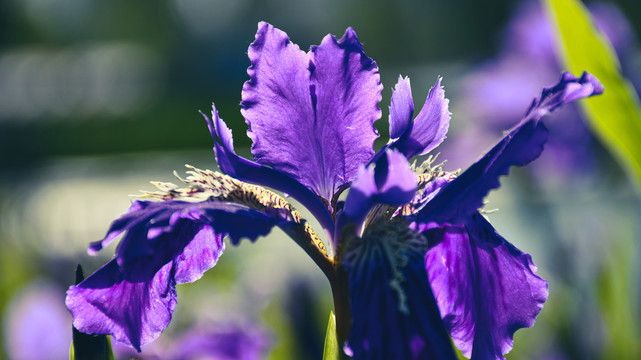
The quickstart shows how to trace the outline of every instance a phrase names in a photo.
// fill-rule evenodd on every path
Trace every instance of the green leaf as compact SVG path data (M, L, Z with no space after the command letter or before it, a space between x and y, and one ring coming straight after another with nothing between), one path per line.
M593 74L601 81L605 88L605 94L580 102L593 131L623 167L641 194L641 146L637 145L641 137L641 104L638 96L628 81L622 76L618 59L609 41L596 28L588 11L579 0L544 0L546 10L556 29L559 41L557 43L564 65L571 72L578 76L585 70Z
M638 316L638 311L636 307L636 298L633 294L635 289L634 272L634 259L633 254L637 253L636 245L632 240L625 243L619 243L607 256L602 270L597 280L598 299L606 328L609 335L605 341L604 354L603 358L624 359L641 359L641 344L638 340L641 336L641 331L637 322Z
M324 346L323 360L339 360L339 347L337 339L336 330L336 322L335 315L332 310L330 313L326 335Z

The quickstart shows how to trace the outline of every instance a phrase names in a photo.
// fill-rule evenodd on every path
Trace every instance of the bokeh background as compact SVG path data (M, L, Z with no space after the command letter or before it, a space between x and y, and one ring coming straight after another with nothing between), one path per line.
M562 70L553 46L554 37L536 1L494 1L184 0L129 1L7 0L0 2L0 319L0 359L63 359L68 357L71 319L64 306L65 289L74 281L74 269L79 262L89 274L113 255L113 245L96 258L86 255L87 243L102 238L111 220L126 210L131 200L127 195L153 189L148 180L176 181L171 172L185 173L184 163L215 170L211 139L198 110L209 111L212 100L234 132L236 148L249 155L249 144L239 106L241 85L247 80L247 48L254 38L257 21L265 20L286 31L303 50L319 42L328 32L340 37L349 25L355 29L368 55L378 62L383 84L382 118L377 124L383 144L387 139L387 106L399 73L410 77L418 110L438 76L442 77L453 115L450 133L441 150L448 171L466 167L517 121L543 86L554 84ZM528 169L515 169L489 197L488 216L500 233L534 258L541 276L549 281L550 297L534 328L517 331L511 359L641 359L640 245L641 209L638 196L618 165L588 130L575 106L549 119L552 135L547 152ZM276 232L256 243L227 248L218 265L196 284L180 285L178 306L172 323L162 336L138 355L116 346L118 357L162 358L187 342L194 333L205 339L224 339L225 349L208 353L215 358L227 358L320 359L331 296L324 276L284 234ZM641 84L641 3L636 0L586 2L621 57L623 71L633 84Z

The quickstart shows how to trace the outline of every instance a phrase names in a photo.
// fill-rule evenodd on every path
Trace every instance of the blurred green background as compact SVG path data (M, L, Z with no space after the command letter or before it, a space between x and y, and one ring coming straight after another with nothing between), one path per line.
M504 39L510 35L509 21L522 4L514 1L456 1L172 0L138 1L6 0L0 3L0 275L1 358L30 359L28 352L14 352L14 348L43 348L54 360L69 351L70 319L63 306L65 289L73 282L75 265L80 262L88 275L113 255L113 245L96 258L86 255L87 243L102 238L111 220L129 208L129 194L152 189L149 180L174 181L172 170L184 173L184 163L215 170L212 141L198 110L209 111L212 100L235 134L235 147L248 154L250 144L239 108L241 86L247 79L247 46L253 41L257 22L266 20L287 33L304 51L330 33L340 37L348 26L355 28L367 55L378 62L383 84L382 119L376 123L383 144L387 139L387 105L399 73L411 77L417 110L437 77L441 74L453 116L448 141L470 134L474 140L457 142L462 146L474 144L476 151L452 158L448 170L464 167L500 136L481 142L470 130L482 126L469 99L469 81L478 69L507 51ZM499 208L488 217L504 237L532 256L541 276L549 281L550 297L534 328L517 331L510 359L635 359L641 356L640 246L640 200L615 160L594 141L591 171L558 175L551 169L547 177L517 168L490 197L488 208ZM172 324L155 344L143 348L142 356L157 354L187 329L204 326L258 327L266 335L265 353L272 359L319 359L331 298L324 276L283 233L275 233L255 243L227 249L216 268L197 283L180 286L178 306ZM641 2L634 0L608 1L626 15L634 40L627 44L630 68L641 69ZM541 78L537 89L553 83L553 79ZM539 90L528 92L526 98L537 96ZM524 65L522 73L535 71Z

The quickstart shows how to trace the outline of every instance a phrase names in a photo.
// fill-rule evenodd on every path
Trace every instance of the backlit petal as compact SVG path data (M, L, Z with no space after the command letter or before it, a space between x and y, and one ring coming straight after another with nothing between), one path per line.
M382 88L376 64L363 53L361 45L352 29L348 29L342 39L337 40L330 34L307 54L290 42L286 34L266 23L261 23L255 40L248 52L252 64L248 70L251 79L243 87L241 111L250 127L248 134L253 141L252 152L257 163L270 166L291 176L329 202L340 187L354 178L360 164L366 163L373 156L373 142L377 135L373 122L379 118L381 113L377 106Z
M446 225L442 227L435 227L425 232L432 246L425 257L425 264L431 285L442 315L458 348L462 350L464 355L473 359L504 359L503 355L511 350L513 342L513 333L520 328L532 326L548 295L547 282L536 275L536 268L529 255L522 252L501 237L483 217L477 213L470 218L465 226Z
M438 78L435 86L431 88L422 109L405 132L392 146L402 152L408 159L412 156L426 154L438 146L446 137L449 126L451 115L449 111L449 100L445 98L444 90L441 84L442 78Z

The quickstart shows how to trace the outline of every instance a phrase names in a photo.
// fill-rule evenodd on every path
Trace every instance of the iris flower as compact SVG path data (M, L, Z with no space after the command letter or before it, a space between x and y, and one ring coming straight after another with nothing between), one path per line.
M253 162L235 154L231 132L213 107L211 118L205 117L214 141L214 151L221 173L192 168L183 188L167 183L156 183L159 190L133 202L128 212L113 222L104 239L89 245L93 254L122 235L114 258L81 283L69 288L66 302L78 330L92 334L111 334L115 339L137 348L157 338L170 321L176 302L176 284L195 281L216 264L224 249L226 235L235 246L244 238L254 241L278 226L312 258L331 283L337 320L337 337L346 353L356 359L456 359L451 340L466 356L478 359L501 359L512 347L512 335L517 329L532 326L548 295L547 283L537 275L532 259L501 237L479 211L489 190L499 187L499 176L506 174L511 166L523 166L538 157L549 134L540 118L566 103L602 92L602 85L588 72L578 78L568 73L534 100L522 120L482 157L461 174L446 172L429 160L420 166L409 165L408 158L429 153L444 140L451 118L440 77L430 91L422 109L415 118L409 79L400 77L392 96L390 108L390 142L376 153L372 147L378 135L373 123L382 116L378 107L382 89L377 64L366 55L353 29L348 28L340 41L330 34L308 52L301 51L283 31L261 22L254 42L249 46L249 80L243 85L241 112L250 128L247 133L252 141ZM295 198L319 221L326 245L315 230L285 198ZM282 197L268 188L287 194Z

